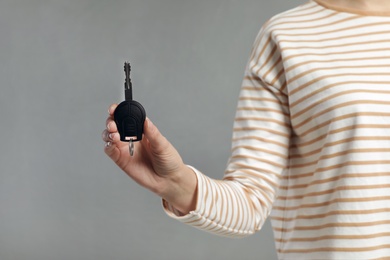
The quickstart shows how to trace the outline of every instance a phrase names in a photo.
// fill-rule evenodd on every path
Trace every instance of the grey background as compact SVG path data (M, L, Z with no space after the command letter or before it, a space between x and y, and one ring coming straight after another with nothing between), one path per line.
M165 215L159 198L136 185L105 156L101 137L109 104L123 100L123 62L129 59L133 68L132 74L135 98L145 106L148 115L180 152L186 163L191 164L213 178L221 178L229 156L231 132L240 84L253 41L262 24L273 15L296 6L305 1L260 0L68 0L0 0L0 78L1 84L0 107L1 122L0 171L0 260L19 259L233 259L276 259L271 228L268 222L262 231L250 237L238 240L218 237L178 223Z

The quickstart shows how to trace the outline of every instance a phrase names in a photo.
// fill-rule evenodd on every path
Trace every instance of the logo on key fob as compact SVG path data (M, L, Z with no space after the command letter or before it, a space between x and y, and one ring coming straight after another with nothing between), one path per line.
M124 142L130 142L129 145L130 154L133 155L134 150L134 146L133 142L142 140L143 129L146 116L145 110L141 104L132 98L132 85L130 75L131 67L129 63L125 62L124 66L125 76L125 81L124 85L125 93L125 101L121 102L115 110L114 115L115 122L117 126L118 131L120 135L120 140Z

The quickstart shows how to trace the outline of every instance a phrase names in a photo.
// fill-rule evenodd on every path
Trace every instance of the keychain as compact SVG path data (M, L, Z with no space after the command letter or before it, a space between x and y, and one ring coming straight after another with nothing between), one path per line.
M129 152L132 157L134 153L134 142L142 140L143 130L144 126L144 122L146 118L145 110L141 104L132 98L132 85L130 75L131 68L129 63L125 62L124 66L125 76L125 81L124 85L125 93L125 101L121 102L116 109L114 113L114 117L117 128L120 135L120 140L124 142L129 142Z

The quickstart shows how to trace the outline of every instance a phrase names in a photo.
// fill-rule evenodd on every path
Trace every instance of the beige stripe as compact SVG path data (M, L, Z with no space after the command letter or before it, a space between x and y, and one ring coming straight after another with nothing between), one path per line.
M291 124L290 126L289 122L282 121L270 118L260 117L237 117L233 120L237 122L242 121L256 121L267 122L271 122L287 128L291 128Z
M330 34L332 34L340 32L344 32L356 29L360 29L364 28L365 29L370 30L370 27L388 25L390 25L390 22L377 22L375 23L365 23L361 25L357 25L348 27L339 28L328 31L312 33L313 32L308 33L292 34L278 34L278 37L293 36L293 37L316 36ZM339 37L340 40L344 38L345 37ZM329 26L331 27L329 28L335 28L333 27Z
M224 179L229 179L233 180L236 178L240 178L240 176L244 176L246 178L252 177L255 180L259 179L264 181L265 182L270 183L270 186L277 188L278 188L278 184L260 174L259 173L259 168L254 169L254 172L252 171L253 169L247 169L247 167L242 168L230 170L225 170L225 174ZM268 171L270 170L261 169L260 170L264 170L264 173L266 173L280 179L280 174L272 172Z
M390 137L378 137L372 136L370 137L364 137L358 138L360 137L353 138L349 138L341 140L335 142L327 143L322 146L319 148L312 151L306 153L292 154L291 154L289 158L292 159L304 159L308 157L315 155L313 154L318 154L323 148L341 144L348 143L352 141L358 141L356 140L365 141L377 141L390 140ZM354 117L353 114L349 114L351 115L346 115L346 119L348 117ZM361 115L367 113L355 113ZM386 113L389 115L383 115L386 116L390 116L390 113ZM291 146L291 148L296 148L296 146ZM337 119L339 118L341 117L337 117ZM345 116L340 116L343 117Z
M305 39L303 42L302 38L298 38L297 40L290 40L292 39L286 40L280 40L277 42L281 45L287 45L291 43L303 43L301 42L308 43L323 43L327 41L336 41L341 42L339 41L344 40L350 38L356 38L360 37L365 38L370 38L369 36L371 36L371 38L375 38L374 36L378 36L380 39L380 35L384 35L382 34L389 35L390 31L380 31L378 32L367 32L359 34L347 35L343 35L342 37L338 36L331 38L311 39L303 38ZM293 36L297 36L299 35L295 35Z
M276 167L282 168L282 169L286 167L287 166L276 163L272 161L266 160L260 157L250 156L239 154L238 155L234 155L229 158L236 159L250 159L265 163L272 165Z
M317 173L326 171L334 169L338 169L342 168L346 166L357 165L371 165L386 164L390 164L390 160L380 160L376 161L348 161L343 163L337 164L331 166L318 168L316 170ZM390 125L388 126L389 128L390 126Z
M267 90L267 92L272 92L272 95L280 96L286 98L287 100L288 96L287 94L282 92L282 89L279 91L269 91L269 89L270 87L278 89L274 86L262 79L258 76L253 74L252 76L246 75L243 80L247 80L249 81L254 85L246 86L244 83L241 87L242 90L253 90L257 91L262 90ZM252 86L255 85L259 83L260 87ZM285 81L282 85L282 87L287 83Z
M357 65L345 66L323 67L318 67L308 70L305 71L297 75L290 79L288 79L288 84L291 84L298 79L311 74L317 71L333 70L344 69L355 69L359 68L359 69L378 68L386 68L390 67L390 64L382 64L368 65L363 65L355 64ZM390 40L389 43L390 45Z
M369 178L386 177L390 177L390 172L371 172L369 173L347 174L343 174L332 177L329 178L316 180L309 183L295 185L287 186L280 186L281 191L282 190L301 189L305 189L311 186L318 185L316 184L321 184L338 181L338 180L350 178ZM296 179L301 178L301 175L297 176L293 175L295 176L283 176L283 179ZM305 177L311 176L315 173L312 173Z
M314 22L312 21L317 21L326 20L327 23L323 24L314 25L314 26L299 27L293 26L295 27L285 28L286 27L280 28L275 28L274 31L288 31L301 30L305 30L316 29L326 27L333 27L333 29L335 25L339 25L345 22L355 20L362 19L358 16L352 17L348 17L343 19L331 22L330 21L329 23L327 19L331 17L336 15L336 13L331 13L333 14L328 14L327 16L321 17L311 20L294 21L281 23L279 24L289 24L296 25L296 23L300 23L311 24ZM313 35L313 34L314 33L310 34Z
M388 141L390 140L390 136L355 136L353 137L344 139L333 142L327 143L323 146L326 147L330 147L336 145L353 141Z
M264 131L269 132L276 135L282 136L286 138L289 138L290 135L286 133L275 131L271 129L267 128L255 127L238 127L233 129L234 132L243 131Z
M327 167L318 168L314 171L318 173L319 172L327 171L333 169L337 169L341 168L345 166L356 165L371 165L383 164L381 163L386 164L390 163L390 161L351 161L347 162L339 164L335 164L331 166ZM315 172L307 172L309 173L305 173L290 175L286 178L290 179L295 179L311 177L314 173Z
M376 39L374 42L373 40L367 41L360 41L345 43L341 43L333 44L322 46L312 46L308 45L302 46L287 46L279 47L281 52L284 52L288 50L303 50L307 49L312 50L322 50L330 48L338 48L356 46L363 46L371 44L388 43L389 43L389 39Z
M296 226L293 228L279 228L275 227L274 230L280 232L289 232L298 230L303 231L316 230L330 228L339 227L337 228L356 227L366 227L382 225L388 225L390 224L390 220L380 220L382 221L364 222L347 222L341 223L343 222L329 223L325 224L316 226Z
M366 235L329 235L316 237L312 237L292 238L287 240L285 239L275 239L276 241L281 243L294 242L315 242L323 240L347 240L356 239L354 240L363 239L370 239L382 237L390 237L390 232L383 232L381 233L377 233Z
M288 156L289 155L279 153L274 151L262 148L256 147L257 146L241 145L236 145L231 149L232 153L238 149L242 149L249 150L253 151L262 152L268 155L272 155L277 156L283 159L287 160Z
M294 164L289 167L291 168L300 168L318 164L321 160L329 159L354 153L378 153L385 152L390 153L390 149L386 148L367 148L365 149L351 149L331 154L325 154L323 155L319 158L311 162L299 164ZM321 152L322 149L317 149L313 154ZM311 155L310 153L309 156Z
M265 86L258 87L254 86L243 86L242 85L241 90L254 91L264 91L273 95L277 96L279 98L286 98L287 100L287 95L285 93L277 92L273 92L268 89L271 85L267 84L269 85L264 88L261 88ZM263 84L265 84L264 82Z
M248 100L255 101L259 101L272 102L278 104L285 105L283 106L288 106L288 103L286 102L281 102L278 100L273 99L271 98L255 97L248 96L244 96L239 98L240 101Z
M253 86L243 86L242 85L241 90L252 91L265 91L267 93L271 93L273 95L278 97L279 98L286 98L287 100L287 95L283 93L279 92L273 92L268 89L270 85L269 85L265 87L265 88Z
M317 168L315 171L316 173L326 171L333 169L339 169L345 166L356 165L369 165L386 164L390 164L390 161L350 161L340 164L338 164L327 167ZM299 174L289 175L282 178L284 179L296 179L309 177L313 176L314 172L313 171L311 172Z
M245 137L240 137L234 138L233 137L232 142L235 142L245 140L256 140L262 142L268 143L270 144L274 144L284 148L287 149L289 148L289 145L272 140L256 136L243 136Z
M384 56L379 56L377 57L367 57L347 58L340 59L322 60L310 60L299 63L297 63L286 68L285 67L285 72L287 73L294 69L298 68L298 67L312 63L323 63L342 62L350 62L348 61L354 62L358 62L366 60L372 61L381 60L388 61L390 58L390 57Z
M390 125L386 125L368 124L357 124L355 125L343 128L337 129L330 131L329 130L329 134L333 134L345 131L362 128L371 129L371 128L375 129L375 128L379 129L383 129L390 128Z
M235 162L231 162L230 164L234 165L236 168L232 170L225 170L225 174L228 174L233 173L237 171L245 172L245 170L253 170L258 174L252 174L252 176L259 177L260 174L258 173L265 173L270 174L278 178L281 178L280 173L276 173L271 171L271 170L258 167L256 167L248 165ZM247 171L246 173L248 173Z
M336 55L356 54L356 55L360 54L373 52L379 54L377 53L385 52L389 50L389 48L373 48L371 49L367 49L348 51L335 52L319 53L301 53L284 57L284 62L288 61L290 59L297 58L295 57L310 56L317 56L316 57Z
M238 107L237 110L240 111L258 111L271 112L279 114L281 114L288 117L290 115L286 113L277 109L265 108L248 107Z
M381 189L386 189L390 188L390 184L380 184L378 185L366 185L346 186L340 186L335 188L322 191L307 193L301 195L289 196L279 196L278 199L287 201L288 200L297 200L308 197L313 197L325 195L334 193L336 191L341 191L360 190Z
M306 253L323 252L327 252L331 251L336 252L366 252L373 251L381 249L385 249L390 248L390 244L385 244L387 245L383 245L368 247L353 247L349 248L341 247L343 248L333 247L314 248L304 249L293 249L283 250L279 249L278 252L281 253Z
M374 258L376 259L373 258L372 260L389 260L389 257L381 257L379 258Z
M326 16L322 16L322 17L300 20L289 21L285 21L276 23L276 22L271 23L269 27L267 28L269 31L286 30L293 29L300 30L298 29L316 28L316 26L310 27L288 27L280 28L280 26L285 25L289 25L289 24L293 25L313 23L313 22L318 21L326 20L331 17L337 15L335 14L327 14ZM323 10L318 10L308 15L323 13ZM296 17L309 16L307 15L297 15ZM327 24L322 24L319 26L327 26ZM284 18L283 16L283 20L285 20Z
M368 137L362 136L355 136L353 137L344 139L324 144L324 147L329 147L337 145L354 141L385 141L390 140L390 136L366 136ZM305 146L311 145L314 143L319 142L326 138L327 134L324 134L312 140L306 142L296 143L292 143L291 148L301 148Z
M348 114L341 116L335 117L316 126L309 129L302 133L300 134L303 136L305 136L314 131L322 128L323 127L327 126L332 123L346 119L351 118L355 118L362 116L366 116L371 117L369 116L376 117L389 117L390 115L390 113L370 112L357 112L359 113L354 113ZM296 130L299 127L295 127ZM304 156L300 156L298 157L302 157ZM294 158L294 156L291 157Z
M344 73L340 74L334 74L321 76L316 78L301 85L300 86L293 89L289 92L291 96L304 89L322 80L330 78L333 79L338 77L353 76L366 76L370 77L375 76L389 76L389 73ZM303 97L299 99L292 103L291 104L290 106L293 107L304 100L315 95L316 94L322 92L327 89L337 86L347 84L384 84L389 85L390 81L375 81L369 80L371 81L363 80L355 80L351 81L347 81L337 82L325 86L312 92L312 94Z
M315 208L328 206L332 204L339 203L348 203L367 202L382 201L386 201L390 200L390 196L378 196L380 197L375 197L355 198L339 198L331 200L325 202L308 204L304 204L297 206L286 207L276 206L272 208L276 210L287 211L293 210L291 211L294 211L299 209L308 208Z
M363 148L359 149L351 149L345 150L341 152L326 154L322 155L321 157L316 160L317 162L325 159L334 158L339 156L346 155L352 153L373 153L386 152L390 152L390 148ZM318 151L318 150L315 150L315 153L308 153L305 155L310 156L319 152ZM297 157L294 158L300 158L301 156ZM290 156L290 158L293 158L293 156Z
M299 219L306 219L310 220L315 219L319 219L325 218L330 216L345 215L366 215L382 213L388 213L390 212L390 208L378 208L380 209L376 209L364 210L363 209L357 210L341 210L331 211L326 213L313 215L298 215L297 217L293 218L273 217L271 217L272 220L279 221L288 222L295 221Z

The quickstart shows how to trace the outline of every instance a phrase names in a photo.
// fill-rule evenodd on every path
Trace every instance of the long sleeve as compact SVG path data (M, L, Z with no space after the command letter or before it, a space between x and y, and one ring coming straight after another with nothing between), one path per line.
M218 234L238 237L252 233L259 229L268 215L274 232L274 239L279 259L389 259L390 255L390 159L390 77L389 70L390 14L380 13L357 12L329 5L328 1L314 0L275 16L263 27L257 38L248 64L239 99L234 127L232 154L222 181L212 180L196 170L199 182L198 204L196 210L185 216L176 216L174 209L165 204L168 214L190 225Z
M198 195L196 209L185 216L180 216L168 203L164 202L164 207L169 215L187 224L219 235L239 237L251 234L260 229L271 211L273 203L277 195L278 187L288 162L288 149L290 133L288 102L287 95L283 92L286 83L281 58L277 47L273 42L272 36L264 27L257 37L252 50L241 89L234 123L232 143L232 153L223 180L215 180L208 177L194 168L198 179Z

